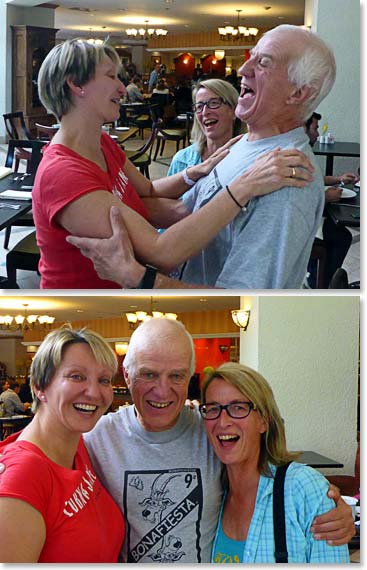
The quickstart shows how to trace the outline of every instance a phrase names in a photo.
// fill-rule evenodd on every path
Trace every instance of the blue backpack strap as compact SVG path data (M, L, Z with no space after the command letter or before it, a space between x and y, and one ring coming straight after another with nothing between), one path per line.
M288 563L288 556L286 538L285 511L284 504L284 485L286 472L291 462L288 463L279 467L278 467L275 475L273 493L273 518L274 532L275 550L274 554L276 563Z

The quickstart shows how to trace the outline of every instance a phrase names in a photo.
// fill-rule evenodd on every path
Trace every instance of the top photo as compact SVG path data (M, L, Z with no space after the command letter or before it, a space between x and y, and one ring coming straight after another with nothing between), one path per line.
M341 0L275 0L267 7L261 1L229 3L206 0L193 4L172 0L143 0L136 6L116 0L58 0L57 4L28 0L0 0L1 25L0 54L0 200L0 290L59 290L162 289L299 290L360 289L360 3Z

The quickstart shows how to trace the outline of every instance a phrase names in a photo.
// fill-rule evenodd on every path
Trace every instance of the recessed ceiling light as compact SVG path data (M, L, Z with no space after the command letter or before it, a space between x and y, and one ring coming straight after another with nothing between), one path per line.
M207 299L205 298L200 298L199 301L202 302L207 302Z

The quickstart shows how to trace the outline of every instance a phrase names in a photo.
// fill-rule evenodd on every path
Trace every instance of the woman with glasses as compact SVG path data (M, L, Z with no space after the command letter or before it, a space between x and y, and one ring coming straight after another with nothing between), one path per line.
M217 456L224 465L224 478L225 492L212 552L212 563L275 563L273 504L274 475L279 467L291 462L286 472L284 494L286 543L289 563L342 563L349 562L348 546L330 546L326 542L315 540L310 530L314 517L333 508L334 502L326 496L329 484L321 474L307 466L294 462L299 454L287 451L284 427L280 413L268 382L256 371L237 363L227 363L210 373L203 387L202 403L199 408L205 423L207 434Z
M273 152L231 183L228 192L225 188L204 207L190 216L182 201L175 200L225 156L229 150L217 151L208 160L177 175L152 182L143 176L108 135L102 132L102 124L116 121L119 117L121 96L126 95L126 89L118 77L120 59L115 50L107 45L95 46L79 38L56 45L43 61L38 78L39 95L44 106L56 116L61 126L45 150L36 176L32 199L40 256L41 289L107 289L120 287L110 279L101 279L90 261L66 238L71 234L93 238L106 238L111 236L110 208L114 205L120 213L127 229L119 239L119 244L124 250L124 261L117 264L125 269L123 287L136 288L171 287L171 283L164 274L202 249L238 214L240 207L256 196L273 191L288 184L294 167L303 166L304 180L297 180L300 188L305 187L311 178L312 166L302 153ZM154 227L168 228L162 235Z
M194 103L192 107L194 114L194 119L191 134L191 145L177 152L173 158L168 171L168 176L184 171L188 167L199 164L215 152L233 137L246 131L245 125L235 116L235 109L238 101L239 93L229 82L219 79L208 79L197 84L194 88L192 94Z

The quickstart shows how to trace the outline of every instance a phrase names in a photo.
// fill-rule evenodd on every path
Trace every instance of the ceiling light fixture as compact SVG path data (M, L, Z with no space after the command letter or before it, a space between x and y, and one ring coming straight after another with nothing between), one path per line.
M149 20L144 20L145 24L145 28L141 27L140 29L132 28L126 30L126 34L131 37L137 37L137 36L141 39L148 39L154 36L164 37L168 34L168 30L160 28L154 28L148 27Z
M221 61L225 56L225 50L215 50L215 58L219 61Z
M50 328L51 324L55 321L55 317L50 316L46 315L42 315L28 314L28 304L23 304L24 310L23 308L24 313L15 316L15 317L8 315L0 315L0 329L5 330L27 330L34 329L37 327L41 327L45 329Z
M236 40L248 38L251 36L253 39L259 32L258 28L253 27L249 28L240 25L240 13L243 11L237 9L237 26L235 27L227 25L223 27L218 27L218 32L222 40Z
M104 42L104 40L97 38L90 37L90 38L86 40L87 42L88 43L94 45L102 45ZM92 36L92 28L89 28L91 34Z
M154 310L154 303L158 301L153 301L153 296L150 299L150 314L145 311L138 311L125 313L127 319L129 323L130 328L134 329L137 326L142 322L148 321L152 318L163 318L173 320L177 320L177 313L162 313L164 312Z

